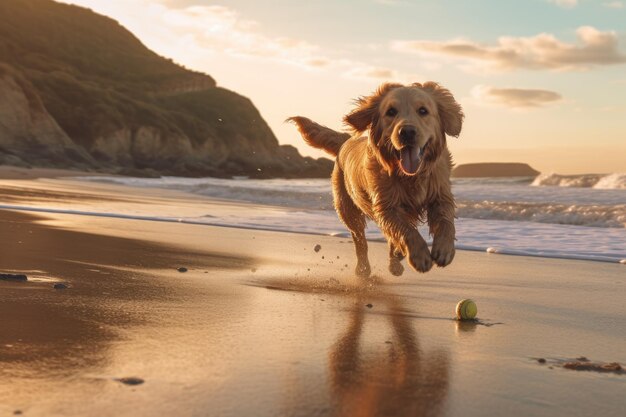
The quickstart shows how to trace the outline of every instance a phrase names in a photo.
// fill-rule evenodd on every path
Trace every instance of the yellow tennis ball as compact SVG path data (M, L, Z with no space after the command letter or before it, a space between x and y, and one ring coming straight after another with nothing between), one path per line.
M469 299L463 299L457 304L456 309L456 315L459 320L470 320L475 318L477 314L477 305L473 300Z

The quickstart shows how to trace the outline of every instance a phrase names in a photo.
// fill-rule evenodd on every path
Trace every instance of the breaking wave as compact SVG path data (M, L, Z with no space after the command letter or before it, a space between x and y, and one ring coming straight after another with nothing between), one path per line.
M604 189L626 189L626 173L598 174L566 175L552 174L541 174L532 182L531 186L549 186L572 187Z
M626 227L626 204L618 205L588 205L541 203L500 202L488 201L477 202L467 201L458 201L457 206L457 216L463 218L536 222L541 223L562 224L595 227L622 228Z
M551 174L543 185L556 185L558 178L569 178L570 183L589 184L585 186L562 186L555 189L547 187L530 187L531 178L462 179L453 181L453 190L457 203L457 216L461 218L488 220L501 220L611 228L626 228L626 187L616 188L616 184L625 184L626 174L596 175L580 175L575 177L559 176ZM263 180L167 177L157 178L100 177L84 178L92 181L116 183L139 187L153 187L177 190L219 199L309 210L333 210L331 186L328 179ZM615 188L611 189L599 189L600 187Z

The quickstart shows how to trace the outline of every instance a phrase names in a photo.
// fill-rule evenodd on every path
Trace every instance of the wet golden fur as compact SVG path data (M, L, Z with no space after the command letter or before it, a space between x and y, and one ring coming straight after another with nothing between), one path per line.
M384 84L372 95L360 98L355 109L343 119L354 133L351 137L319 125L303 117L291 117L308 143L337 156L332 178L334 202L338 215L352 233L357 253L357 275L369 276L371 270L367 254L367 242L365 238L366 217L375 221L388 240L390 257L389 270L395 275L401 275L404 269L400 262L406 255L410 265L418 271L425 272L431 269L433 262L440 266L447 266L455 255L454 199L451 192L450 177L452 162L446 143L446 135L456 136L460 134L464 115L461 108L448 90L432 82L403 86L399 84ZM414 172L408 172L400 162L402 149L416 149L423 153ZM433 240L431 252L416 226L424 220L428 221ZM365 131L369 133L367 138L360 135Z

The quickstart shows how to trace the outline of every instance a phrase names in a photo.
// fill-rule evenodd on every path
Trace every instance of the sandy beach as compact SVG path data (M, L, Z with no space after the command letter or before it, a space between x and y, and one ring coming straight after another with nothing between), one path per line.
M144 416L165 415L188 416L500 416L617 416L623 414L626 373L578 371L562 366L583 356L592 362L626 364L626 278L624 265L459 251L453 265L421 275L410 270L398 278L386 271L386 244L371 242L370 254L375 277L369 282L354 278L353 244L346 238L58 213L0 210L1 239L0 273L28 274L28 282L0 280L0 415L53 416ZM92 203L138 204L157 198L154 191L129 192L126 188L61 180L54 181L8 179L0 181L2 202L23 206L24 202L80 199ZM454 320L454 306L462 298L473 298L478 304L479 322L462 323ZM176 206L198 204L172 192L159 194L158 200ZM252 205L230 205L215 200L213 209L252 210ZM61 196L49 190L61 186L67 191ZM68 288L54 289L56 283L64 283Z

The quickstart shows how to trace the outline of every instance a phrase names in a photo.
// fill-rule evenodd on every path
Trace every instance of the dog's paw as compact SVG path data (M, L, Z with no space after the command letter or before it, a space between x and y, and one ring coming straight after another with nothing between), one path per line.
M435 238L432 245L431 254L432 259L439 267L444 267L450 264L454 258L455 254L454 239L439 239Z
M400 276L404 273L404 268L399 259L395 258L391 258L393 259L390 259L389 267L389 271L395 276Z
M408 259L409 263L416 271L421 272L428 272L432 267L433 262L431 256L426 245L424 249L411 253Z
M356 265L355 271L356 275L361 278L368 278L371 274L371 269L369 264L367 263L360 263Z

